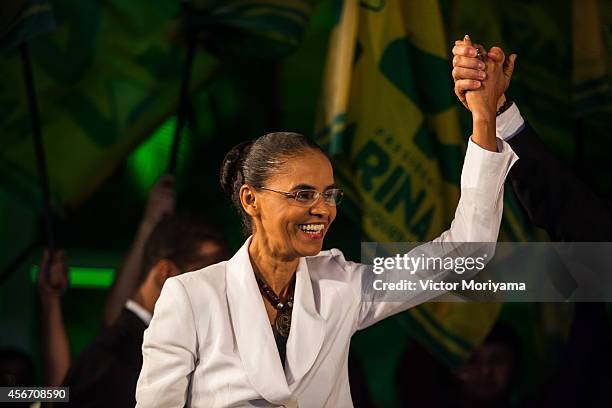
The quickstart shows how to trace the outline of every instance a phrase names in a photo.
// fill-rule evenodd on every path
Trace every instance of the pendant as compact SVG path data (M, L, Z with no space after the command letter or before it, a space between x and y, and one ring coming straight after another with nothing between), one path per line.
M275 327L277 331L282 337L287 338L289 334L291 323L291 310L285 310L280 312L277 316L275 320Z

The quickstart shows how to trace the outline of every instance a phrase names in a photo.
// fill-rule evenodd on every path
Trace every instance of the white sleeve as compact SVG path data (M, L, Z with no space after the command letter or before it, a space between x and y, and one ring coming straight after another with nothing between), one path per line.
M442 242L497 242L503 209L503 195L505 179L513 164L517 161L518 157L507 143L501 139L497 139L498 152L492 152L482 148L475 143L470 138L461 175L461 194L454 218L449 229L433 241Z
M461 177L461 196L450 228L430 243L424 244L412 250L410 254L424 254L438 257L462 255L462 251L494 251L494 244L484 245L480 248L473 245L461 245L461 243L492 243L497 242L503 210L503 189L505 179L511 167L519 158L504 140L497 139L498 152L491 152L480 147L470 139L466 154ZM365 274L361 284L362 302L361 309L357 324L357 329L363 329L386 317L415 306L440 295L445 292L417 289L388 302L385 293L372 290L373 272L362 265L361 273ZM390 270L384 272L388 281L399 281L405 278L416 280L422 278L437 280L443 279L449 273L444 271L432 275L430 271L418 271L409 277L406 270ZM451 246L450 243L459 243Z
M197 341L192 307L188 294L180 280L171 277L164 284L159 298L156 303L153 317L149 326L144 334L142 350L143 356L143 364L138 381L136 391L137 407L183 407L186 401L190 378L195 366Z
M512 103L510 107L496 118L496 136L505 141L509 140L517 134L524 126L524 120L516 103Z

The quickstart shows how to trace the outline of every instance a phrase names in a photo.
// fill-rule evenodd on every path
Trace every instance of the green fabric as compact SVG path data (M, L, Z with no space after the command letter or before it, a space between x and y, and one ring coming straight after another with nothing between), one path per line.
M51 2L47 0L3 0L0 4L0 51L4 51L11 50L19 46L23 42L30 40L39 35L53 31L55 24Z
M191 3L190 18L192 26L200 33L200 37L210 49L221 54L249 58L275 58L286 55L294 51L300 44L317 0L195 0Z
M175 113L186 50L170 41L176 30L179 12L177 3L159 3L153 8L149 1L78 2L62 0L54 2L58 28L51 34L38 37L29 44L42 127L51 192L58 203L74 206L83 200L124 160L128 153L171 115ZM11 185L15 193L27 196L38 186L38 182L32 146L30 117L26 101L21 59L17 52L12 52L0 66L0 131L2 182ZM192 90L201 87L216 64L216 59L199 52L195 57L191 85ZM157 157L158 161L166 161L168 157Z
M607 143L609 132L609 118L612 111L612 54L611 40L612 14L612 3L608 1L586 0L546 0L535 2L492 2L481 0L451 0L444 2L450 40L460 39L468 32L473 41L488 48L494 45L500 46L507 52L516 52L518 56L509 94L519 105L523 116L529 120L546 142L568 159L573 159L576 152L576 124L579 119L584 121L584 148L587 157L593 158ZM474 10L478 10L479 18L474 18ZM598 159L589 164L597 166Z

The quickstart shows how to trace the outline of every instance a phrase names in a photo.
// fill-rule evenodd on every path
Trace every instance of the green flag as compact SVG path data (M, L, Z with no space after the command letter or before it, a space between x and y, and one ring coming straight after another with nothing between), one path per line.
M55 200L72 207L85 198L106 178L134 147L176 111L181 72L186 50L170 41L175 34L179 13L178 3L159 3L155 8L147 1L74 2L65 0L53 2L58 26L52 34L37 37L29 43L42 126L51 190ZM29 197L38 185L32 146L30 121L26 103L21 61L17 52L6 57L0 67L0 144L0 167L3 181L18 194ZM191 84L192 89L199 87L216 64L216 59L199 53L195 59Z

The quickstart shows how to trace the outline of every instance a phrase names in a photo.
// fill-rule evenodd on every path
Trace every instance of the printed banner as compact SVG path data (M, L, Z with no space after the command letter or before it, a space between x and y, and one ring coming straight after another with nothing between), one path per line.
M342 208L361 228L363 239L376 242L419 241L433 239L449 227L458 201L460 175L467 135L462 135L450 72L449 49L444 30L440 8L437 2L389 0L384 1L343 1L337 25L332 33L328 54L316 140L333 156L336 178L345 190L347 199ZM497 317L500 306L494 304L475 307L471 305L432 303L411 309L408 313L414 334L438 353L440 358L452 365L459 364L486 335ZM510 201L504 212L503 234L513 239L525 239L517 205Z

